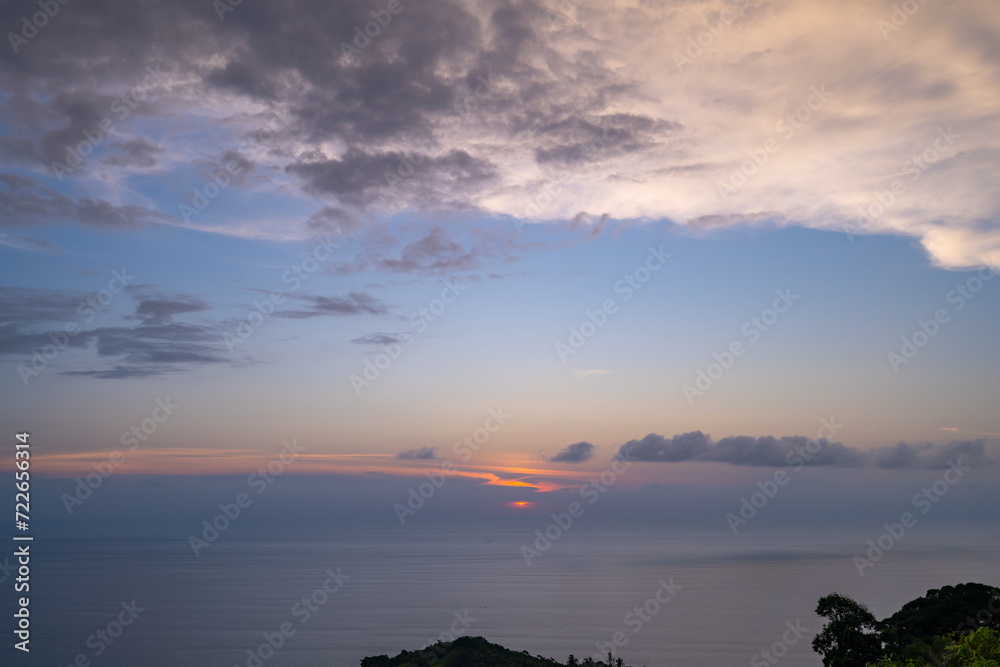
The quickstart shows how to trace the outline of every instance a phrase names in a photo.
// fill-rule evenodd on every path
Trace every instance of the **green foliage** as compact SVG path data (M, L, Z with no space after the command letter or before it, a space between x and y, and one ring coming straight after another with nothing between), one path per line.
M1000 667L1000 633L989 627L982 627L957 640L945 649L946 662L947 667Z
M930 641L931 638L947 636L954 632L964 632L977 629L982 626L1000 630L1000 614L991 613L990 609L1000 610L1000 589L976 583L968 583L928 590L926 595L907 603L897 612L879 624L887 654L897 659L917 656L907 655L909 647L919 640Z
M824 596L818 601L816 613L829 620L812 642L813 649L822 656L825 667L1000 667L1000 588L974 583L969 583L929 590L926 595L911 601L890 617L879 622L865 605L849 597L835 593ZM417 652L403 651L393 659L385 655L363 658L360 667L562 667L563 663L548 658L510 650L479 637L460 637L451 642L440 642ZM606 661L569 656L566 667L625 667L623 660L609 654Z
M906 659L894 659L886 656L868 667L926 667L932 665L936 667L1000 667L1000 633L990 627L982 627L964 636L957 636L953 634L951 639L939 638L941 642L939 650L928 651L920 656Z
M893 660L886 656L877 662L870 665L869 667L929 667L933 665L940 666L944 664L939 662L937 663L929 662L925 659L912 659L902 662Z
M822 655L824 667L1000 667L1000 589L976 583L969 583L929 590L926 595L909 602L893 615L878 622L865 606L848 597L833 593L820 599L816 612L830 620L813 641L813 649Z

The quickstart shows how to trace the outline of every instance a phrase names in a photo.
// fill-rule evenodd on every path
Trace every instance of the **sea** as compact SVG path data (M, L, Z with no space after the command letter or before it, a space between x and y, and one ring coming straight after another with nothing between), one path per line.
M265 535L223 535L196 556L185 536L148 531L139 538L102 535L49 536L32 543L30 654L11 650L11 571L4 573L4 664L63 666L118 665L130 667L357 667L363 657L418 649L457 635L480 636L514 650L564 660L613 652L634 667L711 667L764 664L821 666L809 643L823 625L814 612L819 598L831 592L851 595L881 619L932 588L972 581L1000 586L1000 534L995 525L927 525L905 535L860 570L855 556L865 557L872 528L802 526L784 531L741 535L685 529L627 530L569 530L547 543L528 530L444 527L389 531L342 530L279 531Z

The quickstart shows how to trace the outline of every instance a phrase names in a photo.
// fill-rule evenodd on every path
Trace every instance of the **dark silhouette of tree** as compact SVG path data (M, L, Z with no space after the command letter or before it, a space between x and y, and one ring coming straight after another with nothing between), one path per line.
M968 583L928 590L926 595L908 602L898 612L878 622L865 606L848 597L834 593L820 599L815 612L830 620L812 643L814 650L823 656L824 667L897 667L929 664L954 666L999 667L1000 639L1000 588L977 583Z
M919 640L928 641L932 638L946 636L953 632L965 635L983 626L1000 631L1000 589L977 583L968 583L928 590L926 595L906 603L900 610L879 624L886 647L886 651L892 658L917 657L906 655L907 648Z
M820 599L816 609L817 614L830 620L813 640L812 648L823 657L824 667L865 667L879 659L882 653L882 641L878 629L878 621L866 606L847 596L833 593Z
M562 664L553 659L542 656L532 656L526 651L517 652L489 642L481 637L462 636L451 642L439 642L420 651L404 651L392 658L385 655L366 657L361 662L361 667L484 667L561 667ZM567 666L572 667L625 667L622 658L614 659L609 655L607 663L588 657L581 663L571 654Z
M886 656L876 663L872 663L871 667L914 667L932 665L940 667L1000 667L1000 633L986 626L981 626L976 630L963 636L952 634L950 640L941 637L935 638L944 642L939 650L904 659ZM926 644L919 640L914 644L919 643Z

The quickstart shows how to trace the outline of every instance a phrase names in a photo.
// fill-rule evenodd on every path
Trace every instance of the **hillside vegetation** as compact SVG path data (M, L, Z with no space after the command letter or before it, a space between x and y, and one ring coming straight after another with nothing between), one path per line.
M571 655L566 663L541 656L533 656L526 652L516 652L499 645L491 643L482 637L472 637L464 636L449 642L440 642L420 651L404 651L392 658L385 655L365 658L361 663L361 667L562 667L626 667L621 659L616 659L611 662L599 661L589 658L580 661Z
M907 603L896 613L880 621L864 605L847 596L832 592L819 600L815 613L829 620L812 642L813 649L822 656L824 667L1000 667L1000 589L976 582L930 590L923 596ZM383 655L364 658L360 667L626 667L621 659L608 655L603 661L590 657L580 660L571 655L565 663L549 658L511 650L480 637L463 636L449 642L440 642L419 651L404 651L394 657Z
M896 613L879 622L865 605L847 596L834 593L819 599L816 613L828 620L821 632L814 638L812 646L823 658L824 667L923 667L928 664L937 667L1000 667L1000 589L976 582L930 590L923 596L907 603Z

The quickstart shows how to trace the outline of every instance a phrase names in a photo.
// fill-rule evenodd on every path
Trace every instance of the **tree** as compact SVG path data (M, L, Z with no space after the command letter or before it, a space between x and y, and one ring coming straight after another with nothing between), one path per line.
M1000 630L1000 605L1000 589L979 583L968 583L928 590L926 595L906 603L899 611L881 622L880 627L886 646L886 651L890 657L899 658L916 657L907 654L907 648L919 640L929 641L933 637L946 636L953 632L965 634L982 627Z
M913 657L905 659L886 656L876 663L872 663L869 667L925 667L932 664L944 667L1000 667L1000 633L986 626L982 627L964 636L952 635L952 639L945 644L941 650L927 653L920 657Z
M820 599L816 609L817 614L830 620L813 640L812 648L823 657L823 667L865 667L881 658L882 641L877 631L878 621L866 606L847 596L833 593Z
M946 664L950 667L1000 667L1000 633L988 627L983 626L963 637L955 640L954 644L945 649L947 660Z

